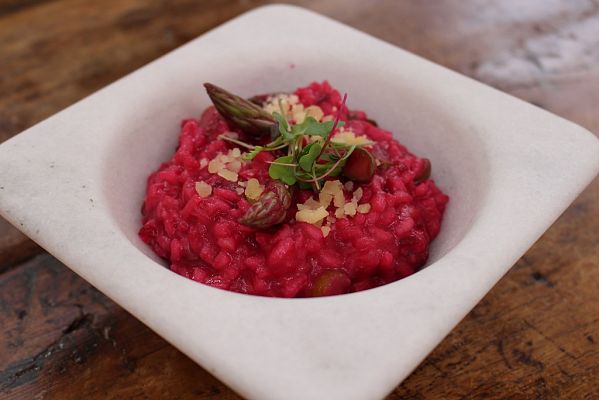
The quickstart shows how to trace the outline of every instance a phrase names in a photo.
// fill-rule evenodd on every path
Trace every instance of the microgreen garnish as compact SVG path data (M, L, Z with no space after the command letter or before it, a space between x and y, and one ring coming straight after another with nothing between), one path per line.
M277 112L273 112L273 116L276 120L278 125L278 129L282 137L286 140L292 140L302 135L311 136L319 136L325 138L329 136L333 129L334 123L333 121L321 122L316 121L313 117L306 117L302 123L298 124L290 125L284 116ZM342 121L338 123L339 128L345 124Z
M270 163L269 176L288 185L299 183L302 188L310 186L319 191L325 179L342 175L363 182L370 179L376 163L370 152L361 147L371 143L352 144L332 142L331 139L336 129L344 126L344 122L340 120L341 112L345 106L348 94L345 94L333 121L320 122L311 116L306 116L301 123L292 124L287 120L282 102L279 100L280 113L276 111L270 114L258 109L256 104L225 91L213 85L207 84L209 94L218 111L231 123L243 131L251 135L261 134L267 130L271 133L272 141L266 144L252 145L227 136L221 138L250 150L242 156L246 160L253 160L259 153L267 151L274 152L279 157ZM360 149L360 155L352 159L352 167L347 175L343 171L357 147ZM287 155L280 155L285 150Z
M270 163L269 171L269 175L272 179L276 179L281 181L286 184L291 185L295 184L297 180L294 171L297 165L292 163L293 161L292 156L288 156L278 157L275 161Z
M280 146L281 141L288 147L288 156L280 157L272 163L269 169L269 174L271 178L280 180L288 184L293 184L297 181L312 184L319 190L321 181L327 177L339 175L342 164L353 151L355 146L336 145L331 147L325 152L335 128L343 126L345 122L339 121L339 111L335 121L319 122L312 117L308 116L301 123L291 125L281 113L273 112L273 116L276 121L281 140L276 140L262 149L267 151L274 146ZM310 137L322 138L324 145L316 141L310 143ZM339 110L344 106L345 98ZM320 157L324 154L328 157Z
M306 172L311 172L314 166L314 164L322 148L322 145L318 143L311 143L305 147L300 154L298 165Z
M222 134L218 136L218 138L238 145L249 149L253 151L257 150L255 149L257 148L261 148L261 146L255 146L251 145L232 137L225 134Z

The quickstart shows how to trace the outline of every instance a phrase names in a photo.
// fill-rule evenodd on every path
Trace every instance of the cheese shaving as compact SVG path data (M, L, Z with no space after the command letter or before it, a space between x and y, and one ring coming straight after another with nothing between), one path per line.
M334 207L342 207L345 202L345 198L343 192L343 186L339 180L335 180L333 181L326 181L324 185L319 194L319 201L324 207L328 207L333 199Z
M360 201L363 195L363 190L361 187L357 189L353 192L352 199L353 202L355 200L356 202Z
M309 220L314 220L313 224L318 226L322 224L323 215L326 217L326 224L323 228L333 223L338 219L353 217L358 213L368 213L371 207L370 204L357 204L363 198L363 189L360 187L353 191L351 200L347 201L344 193L344 189L351 192L355 185L353 182L346 182L344 186L338 179L331 181L326 181L319 194L318 201L311 197L302 204L297 203L298 212L296 215L296 220L303 219L303 223ZM334 208L333 215L324 215L321 210L326 210L332 205ZM330 232L325 229L324 231ZM319 218L314 217L315 215Z
M343 208L343 211L345 215L353 216L356 214L357 208L357 204L353 202L349 202L351 203L346 203Z
M195 189L199 196L203 198L209 197L212 193L212 186L207 183L203 181L199 181L195 183Z
M307 117L311 117L320 122L325 114L319 106L314 105L304 108L303 104L299 102L299 98L295 95L281 94L279 95L269 97L263 107L264 110L270 114L277 112L283 115L287 120L292 121L296 124L302 124Z
M226 169L222 169L218 171L217 175L218 175L227 180L232 182L236 182L238 178L238 174L235 172Z
M298 211L295 216L296 220L300 222L304 222L312 224L315 224L321 221L329 215L327 210L321 206L315 210L305 209Z
M245 189L245 194L248 199L253 200L257 200L261 195L265 189L265 186L260 184L258 180L254 178L252 178L247 181L247 186Z
M353 145L360 146L371 145L375 143L363 135L356 136L354 132L350 130L346 130L345 128L341 127L337 133L332 137L331 141L335 143L349 145Z
M241 158L241 152L238 147L229 150L226 154L220 153L213 159L209 161L205 159L200 159L200 167L203 168L207 164L208 168L208 172L218 175L231 182L237 182L238 178L238 173L241 169L244 161Z
M217 158L212 160L211 160L208 165L208 171L213 174L218 172L219 170L223 168L224 164L220 161L221 160Z
M364 203L366 204L362 204L358 205L357 210L360 213L365 214L369 212L371 208L371 205L368 203Z
M293 114L292 109L294 105L300 105L298 95L280 94L279 95L271 96L267 99L267 102L263 105L263 109L270 114L277 112L285 116L289 120L293 118ZM302 107L303 110L303 104Z
M321 121L324 115L324 114L321 108L315 105L313 105L308 107L304 110L306 118L307 117L312 117L317 121Z

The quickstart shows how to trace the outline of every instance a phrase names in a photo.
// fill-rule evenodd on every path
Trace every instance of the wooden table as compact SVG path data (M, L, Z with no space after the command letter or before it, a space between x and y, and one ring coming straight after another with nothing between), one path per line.
M599 399L599 180L595 181L539 241L388 399L527 398ZM239 399L234 393L10 226L0 220L0 398L7 399ZM599 132L599 2L554 0L461 0L415 1L305 0L296 2L503 90ZM27 0L0 0L0 142L224 21L264 2L258 1Z

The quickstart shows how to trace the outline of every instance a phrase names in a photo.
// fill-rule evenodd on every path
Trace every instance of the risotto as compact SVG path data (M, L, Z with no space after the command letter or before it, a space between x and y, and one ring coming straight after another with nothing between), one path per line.
M205 85L214 104L203 112L200 118L183 120L178 147L172 157L149 176L146 195L142 210L143 222L139 235L178 274L210 286L247 294L278 297L309 297L341 294L373 288L409 276L425 265L431 241L438 235L448 198L430 178L431 163L414 155L362 111L349 110L340 94L325 81L298 88L295 92L264 95L245 100L212 85Z

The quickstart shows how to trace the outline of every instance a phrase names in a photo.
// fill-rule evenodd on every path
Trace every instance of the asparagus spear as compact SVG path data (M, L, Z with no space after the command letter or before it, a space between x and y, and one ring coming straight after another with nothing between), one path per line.
M245 225L261 229L268 228L283 222L291 205L291 192L284 184L276 180L272 180L269 184L266 191L260 196L257 202L252 205L240 219L239 222Z
M229 122L236 127L249 134L264 135L271 133L271 129L277 123L272 116L257 105L249 101L210 83L204 83L208 95L219 113Z

